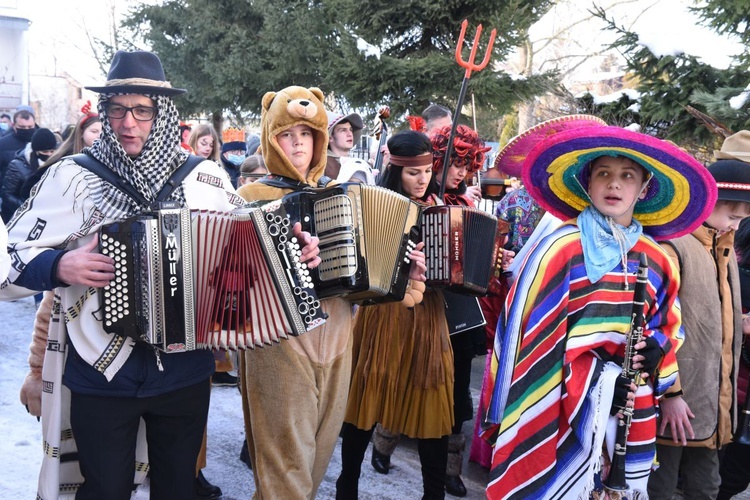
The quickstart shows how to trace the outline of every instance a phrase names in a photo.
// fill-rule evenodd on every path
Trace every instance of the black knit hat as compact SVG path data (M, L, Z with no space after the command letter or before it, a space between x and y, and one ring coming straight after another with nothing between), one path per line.
M719 160L709 166L708 170L716 181L718 190L718 200L747 202L750 203L750 163L737 160Z
M33 133L31 140L31 146L33 151L36 152L51 150L56 149L57 143L55 136L48 128L39 128Z
M114 93L140 94L174 96L188 92L184 89L172 88L170 83L166 81L164 70L161 62L157 55L150 52L142 51L129 52L125 51L117 51L113 58L105 86L97 87L85 87L86 89L105 94Z

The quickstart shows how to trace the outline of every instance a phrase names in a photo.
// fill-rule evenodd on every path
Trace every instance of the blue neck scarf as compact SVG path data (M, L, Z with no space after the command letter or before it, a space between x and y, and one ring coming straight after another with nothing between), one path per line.
M625 288L628 289L627 276L627 254L633 247L643 232L643 227L636 219L632 219L631 225L626 228L614 222L612 218L603 215L591 205L581 212L577 219L577 224L580 229L586 275L592 283L596 283L607 273L616 268L618 261L622 264L625 283Z

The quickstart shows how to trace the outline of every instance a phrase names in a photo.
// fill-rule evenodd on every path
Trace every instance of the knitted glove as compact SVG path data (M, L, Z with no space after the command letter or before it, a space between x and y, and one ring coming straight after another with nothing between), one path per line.
M644 339L646 343L645 347L636 351L636 354L643 356L645 359L641 361L642 366L641 371L648 373L652 379L656 369L659 365L663 356L662 350L656 339L652 337L648 337Z
M631 381L627 378L619 374L615 382L614 394L610 411L610 415L614 416L622 409L626 407L627 401L627 396L630 389Z
M20 401L27 409L29 413L37 417L41 416L42 374L42 370L48 335L48 330L54 296L54 291L48 291L44 293L43 299L37 311L34 324L34 329L30 346L30 354L28 359L30 370L23 383L20 393Z

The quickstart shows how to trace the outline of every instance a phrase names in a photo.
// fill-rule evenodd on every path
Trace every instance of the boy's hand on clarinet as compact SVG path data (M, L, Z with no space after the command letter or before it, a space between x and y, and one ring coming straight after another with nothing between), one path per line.
M423 250L424 246L424 242L420 242L416 246L408 255L411 262L409 277L410 280L425 282L426 280L426 258Z
M681 396L677 396L669 398L663 397L660 402L661 416L661 423L658 434L663 435L668 426L674 443L678 443L683 446L687 446L687 436L694 440L695 436L689 419L696 418L687 404Z
M633 369L642 371L641 377L645 379L655 372L661 361L663 356L662 348L655 339L651 337L647 337L635 345L636 354L633 358Z
M293 227L293 234L300 241L301 251L300 262L307 264L308 268L316 268L321 262L319 255L319 238L313 236L308 232L302 230L301 225L298 221Z
M618 415L618 418L622 418L621 411L624 408L632 408L634 405L636 386L632 381L622 375L618 375L615 384L613 397L610 411L610 415L613 416Z

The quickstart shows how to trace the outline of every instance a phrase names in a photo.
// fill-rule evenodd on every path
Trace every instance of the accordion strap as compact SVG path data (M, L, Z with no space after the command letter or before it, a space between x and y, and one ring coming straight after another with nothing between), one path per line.
M276 174L269 174L255 181L265 185L285 189L291 189L297 191L306 189L310 189L310 185L307 184L288 177ZM322 175L318 181L318 187L325 187L334 180L328 176Z
M111 184L142 206L148 206L148 202L133 186L111 169L95 158L85 153L80 153L68 157L78 164ZM189 155L186 161L173 172L155 198L154 202L160 202L165 201L195 167L205 160L204 158L196 155Z

